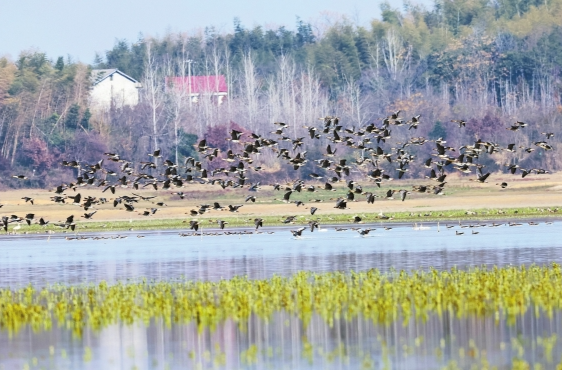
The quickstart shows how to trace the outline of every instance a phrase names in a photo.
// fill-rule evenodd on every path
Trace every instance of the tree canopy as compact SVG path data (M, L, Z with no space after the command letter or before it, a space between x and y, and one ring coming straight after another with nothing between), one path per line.
M381 17L361 26L343 17L313 25L299 18L292 27L267 28L262 26L247 27L235 18L233 32L220 34L213 26L195 34L171 33L159 38L144 36L135 41L117 40L113 48L97 56L91 66L62 57L51 58L38 50L23 51L15 61L0 57L0 172L7 173L22 168L34 167L42 175L32 186L43 186L59 180L53 161L89 156L79 148L90 147L95 151L120 149L136 160L143 160L147 151L161 145L169 155L186 156L193 154L191 147L196 140L210 133L217 126L230 128L234 124L258 132L262 123L283 120L301 128L324 114L338 114L346 125L354 126L377 120L396 108L412 114L420 114L427 123L420 134L431 138L446 137L454 142L459 134L452 132L448 123L452 119L472 120L473 128L463 135L479 137L484 133L500 137L503 130L489 130L519 119L533 120L538 134L542 130L557 131L562 117L562 86L560 82L562 59L562 0L497 0L436 0L431 8L406 3L404 9L395 9L389 1L381 5ZM89 109L90 71L94 68L117 68L142 83L141 102L137 107L114 108L102 114ZM226 75L229 96L222 105L204 99L195 104L178 90L164 88L166 76L184 76L191 75ZM555 169L562 165L561 161L542 157L542 161Z

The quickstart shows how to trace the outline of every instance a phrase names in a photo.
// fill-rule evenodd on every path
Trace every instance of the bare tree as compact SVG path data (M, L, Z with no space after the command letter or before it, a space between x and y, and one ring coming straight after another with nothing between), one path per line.
M161 62L156 60L156 56L153 51L153 40L145 40L146 46L146 60L144 72L143 87L143 101L149 109L149 117L152 127L153 150L159 149L159 138L162 133L163 125L161 121L162 119L163 106L165 99L165 73Z
M260 86L259 77L255 68L254 62L250 53L243 55L243 60L242 71L243 75L242 98L246 106L247 116L247 120L251 130L256 130L257 117L259 112L258 100L259 98L259 90Z
M390 78L395 81L400 81L402 77L402 74L409 66L412 49L410 45L407 49L402 39L397 33L394 28L390 28L386 33L383 42L383 59Z
M178 149L180 137L179 133L181 124L187 110L190 97L188 91L185 87L186 69L189 58L184 42L180 56L174 60L167 60L166 74L169 78L165 87L166 95L166 108L168 119L172 122L173 126L175 163L179 163ZM174 77L178 77L180 81L178 85L174 84ZM175 71L180 71L176 76Z
M367 115L366 110L366 102L365 98L362 93L359 85L355 81L351 80L347 80L345 88L343 94L343 110L347 115L356 125L361 126L366 120Z

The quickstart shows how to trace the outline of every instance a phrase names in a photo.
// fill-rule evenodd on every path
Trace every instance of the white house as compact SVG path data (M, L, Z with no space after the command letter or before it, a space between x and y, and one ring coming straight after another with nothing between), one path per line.
M90 108L94 111L108 111L112 105L117 108L121 108L125 106L136 106L139 102L139 90L142 86L138 81L122 72L117 69L94 69L91 75L92 86L90 94Z

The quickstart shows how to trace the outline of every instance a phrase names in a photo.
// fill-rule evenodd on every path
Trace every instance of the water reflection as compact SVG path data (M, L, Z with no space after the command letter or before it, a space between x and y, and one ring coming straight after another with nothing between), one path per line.
M4 368L81 369L185 369L189 368L244 369L250 368L295 369L366 369L377 368L400 369L416 369L463 368L493 366L509 369L516 362L546 369L555 367L562 355L562 343L556 339L562 335L562 312L555 312L552 317L538 316L531 309L509 326L503 317L470 318L458 319L446 313L442 317L432 316L425 322L411 320L390 325L377 325L360 317L349 321L337 317L330 328L321 317L314 316L306 328L297 317L284 312L278 312L268 322L253 316L247 323L240 326L229 320L214 330L199 331L194 323L167 327L157 319L148 325L140 324L127 326L116 324L96 333L86 331L82 339L73 339L65 329L59 328L46 333L22 333L11 339L4 333L0 334L0 360Z
M228 320L212 330L207 328L199 332L196 323L167 326L160 320L130 325L115 324L95 333L87 328L81 338L73 338L63 323L49 331L34 333L29 327L12 336L0 329L0 369L189 369L193 368L242 369L358 369L362 368L421 369L486 367L511 368L516 362L553 369L562 356L562 341L555 339L562 335L562 312L554 312L551 318L529 310L509 326L503 316L457 318L448 314L430 316L425 322L412 320L379 326L360 317L349 320L335 317L332 327L315 315L306 327L297 317L285 312L277 312L267 321L254 316L243 325ZM453 230L433 228L423 232L397 227L388 232L377 230L371 238L360 238L357 233L328 231L306 235L302 240L294 240L286 229L272 235L228 236L181 238L175 233L148 234L140 240L129 234L129 239L73 242L58 238L5 237L0 239L0 285L13 287L59 283L70 284L145 278L165 280L181 277L196 280L215 280L241 275L254 279L270 278L273 274L289 275L302 270L318 272L378 269L447 269L453 266L544 264L562 260L562 240L557 225L489 228L479 229L480 234L456 237Z
M562 241L559 230L560 223L544 224L537 226L479 228L479 235L471 235L469 228L466 236L455 236L455 229L447 230L442 225L439 233L434 225L429 231L416 231L406 227L395 227L389 232L379 226L366 238L360 237L355 231L337 232L331 227L325 232L308 233L300 240L293 239L288 230L277 230L274 235L264 234L248 236L179 237L176 232L151 233L140 239L134 237L139 233L128 233L128 239L71 241L58 237L46 241L46 237L0 237L0 286L20 287L31 283L36 286L58 283L73 284L105 280L111 282L143 278L162 280L182 277L195 280L216 280L245 275L253 279L269 278L274 274L287 276L302 270L317 272L378 269L386 271L392 268L408 270L433 267L443 269L458 266L541 264L562 260Z

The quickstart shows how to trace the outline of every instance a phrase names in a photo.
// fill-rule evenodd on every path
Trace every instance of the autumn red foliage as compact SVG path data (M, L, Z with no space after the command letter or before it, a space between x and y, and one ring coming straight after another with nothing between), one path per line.
M468 121L466 128L468 134L476 140L480 139L485 140L489 140L495 134L499 133L503 133L502 129L503 125L501 119L493 114L487 113L484 117L480 118L473 118Z
M28 138L23 140L21 150L22 162L33 170L34 170L39 174L43 173L50 169L56 161L56 157L54 153L50 151L46 142L36 137Z

